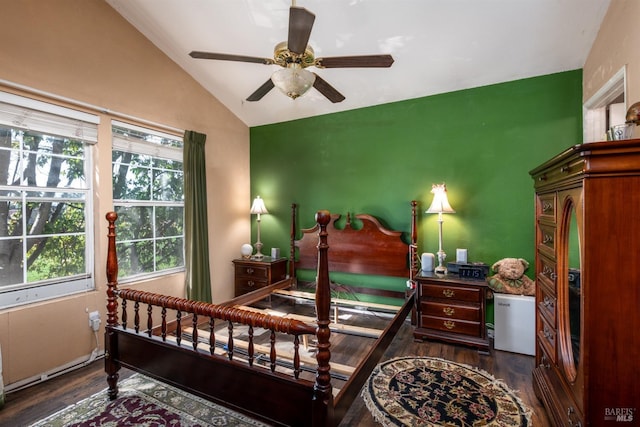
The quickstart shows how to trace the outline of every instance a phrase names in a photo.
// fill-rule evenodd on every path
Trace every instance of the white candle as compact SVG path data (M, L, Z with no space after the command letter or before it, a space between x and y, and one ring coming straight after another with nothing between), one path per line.
M456 249L456 262L459 263L467 263L467 249Z

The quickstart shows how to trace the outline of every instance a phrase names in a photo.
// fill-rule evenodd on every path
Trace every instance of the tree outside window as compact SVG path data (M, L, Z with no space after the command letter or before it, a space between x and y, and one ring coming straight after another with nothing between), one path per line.
M90 189L86 177L86 149L83 141L25 129L0 126L0 293L5 294L12 291L29 289L31 294L44 293L36 288L74 279L84 279L88 286L94 286L85 280L91 276L91 267L87 262L87 197ZM11 298L18 303L33 300L23 294Z
M113 145L112 160L114 208L118 215L116 232L119 263L119 278L137 277L141 275L169 272L184 268L184 204L182 150L182 142L175 137L142 128L119 123L113 126Z

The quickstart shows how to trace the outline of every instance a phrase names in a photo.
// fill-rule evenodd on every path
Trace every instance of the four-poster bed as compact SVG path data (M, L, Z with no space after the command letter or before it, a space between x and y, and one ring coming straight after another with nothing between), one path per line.
M331 320L330 273L335 271L408 278L411 285L416 269L416 202L411 202L411 220L410 243L402 242L402 232L388 230L372 215L355 215L363 226L357 230L351 227L350 216L344 229L335 228L335 222L339 216L318 210L316 227L302 231L302 239L295 240L295 204L293 208L291 275L287 279L220 304L211 304L118 287L115 229L116 213L108 212L107 303L108 315L105 336L105 363L109 398L116 399L118 391L118 371L122 366L145 374L274 425L336 426L343 417L397 331L412 311L414 303L412 288L398 294L403 297L395 313L354 366L344 368L331 360L333 351L331 335L338 328ZM250 306L268 296L295 290L296 268L316 268L314 322L294 316L277 316ZM307 356L301 355L301 342L313 342L316 363L310 376ZM333 369L345 377L340 389L333 388ZM277 345L284 340L290 342L291 354L280 354ZM258 343L257 330L267 330L267 343ZM234 332L240 328L246 337L240 340Z

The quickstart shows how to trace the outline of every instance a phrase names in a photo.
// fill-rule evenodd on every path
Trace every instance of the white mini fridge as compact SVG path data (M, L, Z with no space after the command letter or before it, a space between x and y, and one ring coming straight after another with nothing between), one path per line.
M494 349L501 350L530 355L535 355L535 297L528 296L494 293Z

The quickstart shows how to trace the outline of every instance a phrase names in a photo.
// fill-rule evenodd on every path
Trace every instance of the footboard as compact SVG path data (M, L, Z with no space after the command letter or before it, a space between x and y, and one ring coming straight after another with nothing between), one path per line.
M205 398L271 423L286 425L312 425L313 420L325 420L329 411L330 400L323 397L326 391L315 382L299 378L300 366L299 345L301 335L316 334L317 327L297 320L272 316L226 305L211 304L130 289L118 289L115 243L115 222L118 216L112 212L106 215L109 225L107 271L108 284L107 297L108 316L105 334L106 366L109 399L116 399L118 392L118 371L122 366L158 379ZM276 347L277 339L289 339L293 341L293 357L288 362L287 369L283 369ZM270 345L262 347L254 343L253 329L261 328L271 331ZM238 343L232 333L239 325L247 328L247 338ZM329 373L328 356L318 369L323 377ZM208 334L203 337L202 324L208 324Z

